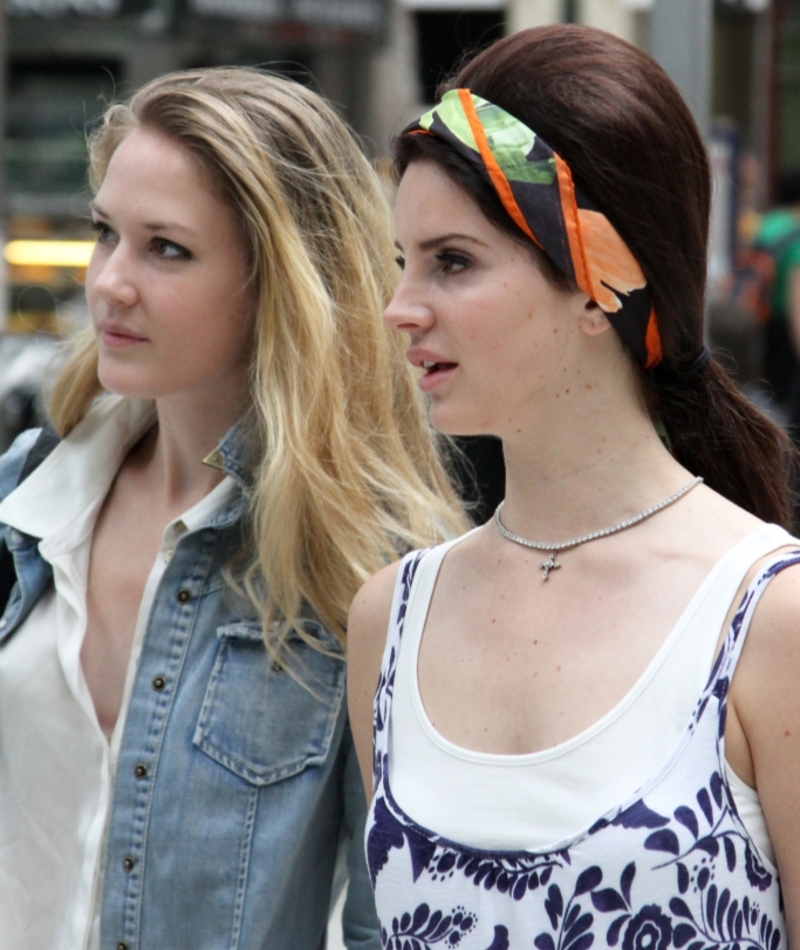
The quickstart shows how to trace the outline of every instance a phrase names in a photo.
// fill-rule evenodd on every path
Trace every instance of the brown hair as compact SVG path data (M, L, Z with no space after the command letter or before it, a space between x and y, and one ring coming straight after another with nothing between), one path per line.
M555 25L522 31L502 39L471 60L439 91L463 87L507 110L535 131L569 164L575 182L605 214L636 256L650 286L662 335L663 362L654 372L641 371L643 388L652 412L664 424L677 459L721 494L762 519L790 526L792 519L790 493L799 458L788 437L740 393L721 366L712 359L694 373L685 370L702 349L711 180L707 154L690 111L664 70L646 53L603 31L576 25ZM436 161L478 204L490 220L508 233L520 234L490 187L462 161L457 172L451 149L431 136L400 136L395 149L397 173L402 174L409 162L425 158Z

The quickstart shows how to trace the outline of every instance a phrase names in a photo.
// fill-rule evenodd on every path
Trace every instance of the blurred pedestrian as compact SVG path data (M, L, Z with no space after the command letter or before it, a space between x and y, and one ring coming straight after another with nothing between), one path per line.
M497 42L460 69L436 104L398 138L396 229L404 270L385 320L410 338L409 360L422 368L434 426L447 434L489 433L503 440L506 496L488 524L382 570L355 598L349 629L351 718L366 786L373 796L365 841L386 950L438 944L473 950L758 946L785 947L800 939L800 691L800 549L788 530L790 468L797 456L784 433L745 399L704 347L704 300L711 187L708 157L689 110L665 72L644 52L598 29L559 25L520 32Z
M762 321L763 331L763 375L778 405L791 414L791 405L795 400L793 393L800 381L800 168L782 175L778 186L777 205L763 215L752 242L753 250L766 256L771 268L770 279L767 286L767 303Z
M414 392L412 374L379 318L395 280L390 228L381 186L350 132L321 97L294 83L253 69L218 69L171 74L147 84L126 104L112 105L90 140L92 216L98 239L85 281L92 327L77 339L52 392L55 433L24 434L0 461L0 537L6 540L0 585L8 595L0 631L0 946L17 950L236 947L240 950L321 950L324 942L338 842L346 843L351 878L343 925L347 947L376 950L380 945L361 844L364 801L345 712L343 655L347 609L357 586L383 562L462 524Z

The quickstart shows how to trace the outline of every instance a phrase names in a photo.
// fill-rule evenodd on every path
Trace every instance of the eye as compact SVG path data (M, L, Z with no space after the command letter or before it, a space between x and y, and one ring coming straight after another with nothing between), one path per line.
M405 270L405 259L403 255L398 255L395 259L396 263L401 270Z
M92 227L96 234L97 243L108 243L113 240L116 236L111 228L104 222L100 220L92 220Z
M184 247L176 243L160 237L155 237L151 243L151 247L157 256L169 260L183 260L191 258L191 252Z
M440 263L442 271L446 274L455 274L464 270L470 266L470 259L466 256L460 253L453 251L444 251L436 255L436 259Z

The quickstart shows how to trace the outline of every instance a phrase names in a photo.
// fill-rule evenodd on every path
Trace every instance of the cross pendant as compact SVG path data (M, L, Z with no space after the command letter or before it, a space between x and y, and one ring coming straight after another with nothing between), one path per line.
M556 552L551 552L546 560L540 563L539 566L542 570L542 578L545 582L548 580L550 572L561 568L560 564L556 562Z

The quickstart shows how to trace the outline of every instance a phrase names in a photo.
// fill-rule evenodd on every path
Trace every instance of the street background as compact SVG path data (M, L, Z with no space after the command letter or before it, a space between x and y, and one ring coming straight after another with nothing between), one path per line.
M177 68L238 64L265 66L312 86L335 102L379 167L386 169L389 138L435 99L435 88L465 54L510 31L549 22L578 22L604 28L651 52L669 71L688 100L711 152L715 182L709 293L710 345L725 348L732 373L753 398L769 404L759 387L755 328L737 318L728 305L727 292L735 247L751 235L761 212L773 204L780 174L800 166L800 0L438 0L5 0L0 17L0 239L5 250L0 265L0 450L20 431L44 418L43 392L57 360L59 338L87 321L82 287L91 239L85 171L85 131L111 100L125 97L149 78ZM329 948L341 950L341 927L333 915Z

